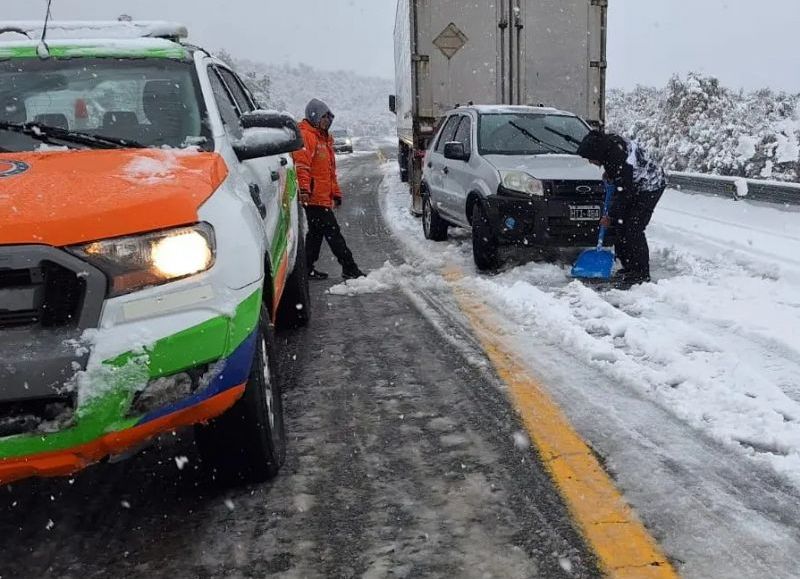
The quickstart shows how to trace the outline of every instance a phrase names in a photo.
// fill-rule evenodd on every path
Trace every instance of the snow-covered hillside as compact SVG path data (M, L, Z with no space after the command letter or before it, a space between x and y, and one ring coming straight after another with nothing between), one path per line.
M716 78L690 73L685 79L674 76L665 89L640 87L630 92L611 90L608 95L608 110L609 128L635 138L644 144L672 170L781 180L797 182L800 177L800 96L777 92L766 89L752 93L736 92L721 86Z
M235 65L264 103L271 108L290 112L298 118L302 118L305 107L311 98L320 98L328 103L336 115L336 128L349 128L355 136L381 136L395 134L395 118L388 108L388 96L394 92L392 79L387 79L361 76L350 71L322 71L303 64L297 66L268 64L249 60L236 59L222 51L220 58Z

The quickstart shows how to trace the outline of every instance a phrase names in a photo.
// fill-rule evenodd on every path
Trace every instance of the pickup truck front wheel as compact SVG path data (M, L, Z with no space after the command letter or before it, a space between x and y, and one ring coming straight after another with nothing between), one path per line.
M195 437L200 455L214 481L224 485L243 483L263 482L275 477L286 459L286 445L281 385L277 372L277 360L269 314L266 304L262 306L256 338L256 348L249 378L242 398L224 414L205 425L195 426Z
M497 269L500 264L497 239L485 210L483 206L479 203L475 203L472 210L472 230L473 256L476 267L481 271L489 271Z

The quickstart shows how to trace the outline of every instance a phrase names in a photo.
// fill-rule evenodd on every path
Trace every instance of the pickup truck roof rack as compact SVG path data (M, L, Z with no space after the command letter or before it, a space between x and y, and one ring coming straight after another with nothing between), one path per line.
M159 38L179 42L188 37L188 30L186 26L178 23L162 21L50 21L47 26L47 39L114 39ZM37 40L41 37L44 21L0 21L0 34L7 33L15 33L24 35L33 40Z

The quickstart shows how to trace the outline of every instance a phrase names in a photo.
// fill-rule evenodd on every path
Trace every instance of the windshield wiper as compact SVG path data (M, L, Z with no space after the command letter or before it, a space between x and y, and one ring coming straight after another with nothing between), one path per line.
M562 133L550 127L543 127L548 131L558 136L566 141L579 146L581 143L581 141L565 133Z
M574 154L572 152L553 144L544 141L536 136L528 130L512 121L508 123L518 130L524 135L539 144L548 148L551 153L559 154L563 153L568 154Z
M131 148L146 148L143 144L130 140L96 135L68 130L58 127L54 127L35 122L25 123L18 123L0 122L0 130L4 130L19 133L48 144L57 145L56 141L81 145L91 148L104 149Z

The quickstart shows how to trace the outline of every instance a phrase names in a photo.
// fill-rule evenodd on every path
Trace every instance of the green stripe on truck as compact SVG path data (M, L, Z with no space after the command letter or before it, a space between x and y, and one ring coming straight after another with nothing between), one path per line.
M259 289L241 303L231 317L218 317L158 341L143 352L129 352L104 363L101 368L82 373L79 378L79 396L75 427L55 433L32 433L0 439L0 460L63 450L88 443L106 434L132 428L139 419L125 417L136 393L150 380L171 375L230 356L256 328L259 318L263 292Z

